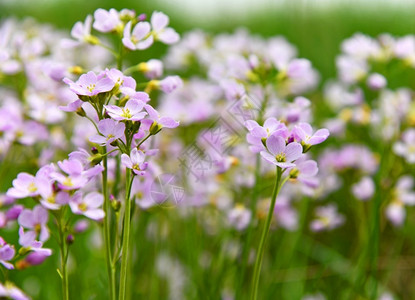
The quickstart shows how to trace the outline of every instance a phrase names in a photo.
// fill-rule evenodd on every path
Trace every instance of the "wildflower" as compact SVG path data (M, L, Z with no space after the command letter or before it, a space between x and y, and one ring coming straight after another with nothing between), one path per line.
M76 22L71 31L71 36L77 41L65 40L64 41L64 46L72 47L77 46L83 43L99 44L99 39L91 35L92 16L88 15L86 18L84 24L80 21Z
M314 231L331 230L343 224L345 220L343 215L339 214L337 211L337 207L334 205L327 205L325 206L321 206L316 209L316 213L317 219L313 220L310 225L311 230Z
M0 297L3 298L3 297L7 299L8 298L15 300L27 300L31 299L27 296L18 288L12 283L8 281L7 280L5 284L1 284L0 282Z
M145 154L140 150L136 149L138 148L133 148L130 153L130 157L126 154L122 154L121 157L121 161L124 166L130 169L132 169L135 174L143 176L148 166L148 162L144 162L145 158Z
M371 177L367 176L365 176L357 183L352 186L352 192L355 197L360 200L368 200L374 195L375 189L375 185Z
M105 215L104 211L100 208L104 202L103 197L100 193L92 192L84 196L83 196L82 192L78 191L73 196L70 200L69 204L73 213L78 214L82 214L91 219L95 220L99 220L103 219Z
M110 144L114 141L123 137L124 135L125 128L125 124L120 122L120 123L115 121L111 119L104 119L99 122L98 125L99 132L102 133L91 137L89 140L94 143L98 144L102 146Z
M153 36L149 34L151 30L149 22L140 22L136 25L131 33L132 22L131 21L126 24L124 31L124 36L122 40L123 45L127 48L131 50L141 50L146 49L153 44Z
M147 104L146 104L144 108L148 112L149 118L142 121L145 123L149 121L151 122L149 127L150 132L154 134L161 130L161 129L165 127L168 128L175 128L179 126L179 122L176 121L169 117L160 117L159 113L151 106Z
M168 25L169 21L169 17L163 13L162 12L158 12L154 11L151 17L151 19L152 33L154 37L154 39L162 42L166 44L171 44L175 43L179 40L179 36L175 30L169 27L165 27Z
M243 230L248 226L251 219L252 212L248 209L247 209L242 205L236 205L235 207L228 212L228 221L231 226L235 227L238 231L242 231Z
M294 138L297 142L301 142L301 144L307 148L311 147L313 145L319 144L326 140L327 139L329 135L329 131L325 128L317 130L313 135L313 130L310 124L306 123L298 123L300 124L296 125L292 131L292 134Z
M21 212L18 218L18 223L22 228L20 233L19 243L23 246L31 243L36 240L36 238L39 234L40 241L45 242L49 237L49 232L47 227L48 217L48 211L40 205L36 205L32 210L26 209ZM26 232L23 231L23 227L30 230Z
M95 20L92 27L98 31L105 33L113 31L115 31L119 28L122 28L123 24L120 18L119 14L115 9L111 9L108 11L105 10L100 8L101 9L97 9L94 13L94 18Z
M392 198L390 202L386 208L386 217L391 221L393 225L397 226L401 226L405 219L406 213L405 209L405 205L411 206L415 205L415 192L412 190L414 186L414 179L410 176L402 176L397 182L392 194Z
M247 140L250 145L250 150L256 153L264 150L264 141L271 135L275 134L284 138L285 139L289 137L289 132L285 124L279 121L274 118L270 118L265 121L263 126L260 126L257 122L253 120L249 120L245 122L245 125L249 131L247 135Z
M312 188L316 188L318 185L318 179L315 177L318 172L318 170L317 163L313 160L308 160L302 159L303 157L296 161L296 167L290 170L289 177L290 175L290 179L298 180L307 186Z
M126 104L124 107L120 107L113 105L108 105L104 106L106 110L112 119L119 121L123 120L138 121L142 120L147 114L148 113L142 112L142 111L144 107L145 103L142 101L134 99L130 99Z
M79 79L75 82L65 77L63 80L66 84L68 84L71 90L78 95L85 96L94 96L100 93L108 92L112 90L115 84L111 79L106 76L97 76L92 70L86 74L81 75Z
M138 64L138 70L144 73L145 76L150 79L158 78L162 76L163 72L163 62L157 59L150 59L149 61Z
M13 187L8 190L6 195L15 198L20 198L33 197L38 195L39 193L37 185L37 181L36 177L30 174L23 172L18 174L17 178L13 180Z
M293 142L286 145L285 139L280 136L272 134L266 141L266 146L268 151L261 151L260 153L263 158L269 162L281 168L288 168L295 167L294 161L301 157L303 148L299 143Z
M395 143L393 147L394 152L398 155L404 157L407 161L407 162L411 164L415 163L415 129L407 129L402 135L402 140Z
M0 237L0 262L5 268L10 269L14 269L14 268L13 264L8 261L12 260L15 254L15 250L14 247L6 243L2 237Z
M382 75L377 73L373 73L368 77L367 82L368 87L372 89L373 90L379 90L383 88L387 85L387 81L385 77Z

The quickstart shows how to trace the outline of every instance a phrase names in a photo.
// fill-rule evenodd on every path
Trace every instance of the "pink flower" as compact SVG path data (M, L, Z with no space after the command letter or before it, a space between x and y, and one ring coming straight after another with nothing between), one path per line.
M124 135L125 128L125 124L117 122L111 119L103 119L105 120L101 120L98 124L98 128L101 134L96 135L91 137L89 140L94 143L98 144L102 146L105 145L110 144L114 141L123 137Z
M121 157L121 161L124 166L130 169L132 169L135 174L143 176L148 166L148 162L144 162L145 158L145 154L140 150L136 149L138 148L133 148L130 153L130 157L126 154L122 154Z
M14 267L12 263L8 262L8 261L12 260L15 254L15 250L14 247L6 243L2 237L0 237L0 263L5 267L8 269L14 269Z
M179 36L175 30L167 26L169 22L169 17L163 13L155 11L151 16L151 20L152 30L154 37L155 40L158 40L166 44L171 44L175 43L179 40Z
M261 151L260 153L263 158L269 162L281 168L289 168L297 166L292 162L301 157L303 149L301 145L295 142L290 143L286 145L285 139L280 136L273 134L267 139L266 144L268 151Z
M146 49L153 44L153 36L149 34L151 30L149 22L139 22L134 28L131 33L131 28L132 24L130 20L127 24L124 29L124 36L122 40L123 45L127 48L131 50L141 50Z
M7 196L9 196L15 198L21 198L32 197L38 195L39 193L37 185L38 179L34 176L30 174L23 172L18 174L17 178L13 180L13 188L10 188L7 192Z
M148 113L142 112L142 111L144 107L145 103L142 101L134 99L130 99L126 104L125 107L120 107L113 105L108 105L104 106L110 117L117 121L126 120L135 121L139 121L143 119L147 114Z
M100 208L102 205L104 200L102 195L96 192L92 192L88 194L83 197L83 193L78 191L74 194L69 203L71 209L74 214L80 214L84 215L89 218L95 220L99 220L103 219L105 215L104 211Z
M262 151L265 149L263 142L271 135L275 134L284 138L285 140L289 135L289 131L285 124L279 121L274 118L269 118L265 121L263 126L260 126L257 122L253 120L249 120L244 123L249 132L246 137L248 142L251 146L250 145L250 150L255 153Z
M115 83L111 79L106 76L98 76L93 72L91 71L86 74L81 75L79 79L75 82L74 82L67 78L64 78L63 81L68 84L71 90L78 95L89 96L94 96L100 93L111 91L114 87Z
M144 107L146 111L147 111L149 116L147 120L143 120L143 122L150 121L150 125L153 127L157 126L160 129L164 127L169 128L175 128L179 126L179 122L176 121L169 117L161 117L157 111L151 106L147 104Z
M329 136L329 132L326 128L317 130L313 135L313 130L310 124L306 123L299 123L299 124L295 126L292 132L294 139L304 145L310 145L308 146L319 144L326 140Z
M183 82L179 76L169 76L158 82L158 85L161 90L166 93L170 93L179 88L183 86Z
M22 227L20 234L19 242L22 246L26 246L30 244L35 241L37 236L39 235L42 242L46 241L49 237L49 232L47 227L48 215L48 211L40 205L36 205L32 210L26 209L21 212L18 218L19 225L29 230L26 232L24 232Z
M106 33L106 32L110 32L115 30L123 25L118 12L114 9L110 9L109 11L99 8L94 13L94 18L95 20L92 27L98 31Z
M331 230L343 224L345 220L344 216L338 213L336 205L329 205L325 206L317 207L316 212L317 219L313 220L310 225L311 230L314 231Z

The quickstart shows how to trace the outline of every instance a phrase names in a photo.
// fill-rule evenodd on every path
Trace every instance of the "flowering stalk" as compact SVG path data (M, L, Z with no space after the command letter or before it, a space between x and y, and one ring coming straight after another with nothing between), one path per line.
M67 265L68 251L66 243L64 229L65 231L65 225L63 221L63 212L60 213L62 213L60 217L61 218L56 218L59 234L59 244L61 260L61 269L59 272L60 278L61 276L62 286L62 290L63 298L64 300L68 300L69 298L69 291L68 278Z
M282 174L283 172L282 168L277 166L276 171L276 179L271 200L271 202L266 221L264 225L259 245L257 253L252 281L251 300L256 300L257 298L259 282L260 273L262 262L265 242L267 238L269 231L274 210L277 197L281 188L285 181L288 177L282 182L281 181Z
M126 299L126 293L127 273L129 257L129 242L130 238L131 216L131 202L130 195L132 183L134 178L131 173L131 170L127 169L126 172L126 193L125 202L124 223L123 230L122 253L122 258L121 267L120 282L119 299L122 300Z

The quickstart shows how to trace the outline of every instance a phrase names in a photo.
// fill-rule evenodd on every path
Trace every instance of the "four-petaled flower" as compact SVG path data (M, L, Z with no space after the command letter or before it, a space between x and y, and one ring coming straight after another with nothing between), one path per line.
M154 11L151 17L151 21L152 31L155 40L158 40L166 44L171 44L175 43L179 40L179 36L177 32L173 29L167 26L169 22L169 17L163 13L162 12L158 12Z
M146 49L153 44L153 36L150 34L151 30L149 22L139 22L134 28L132 32L131 31L132 24L130 20L127 24L124 29L124 36L122 40L123 45L127 48L131 50L141 50Z
M92 192L84 196L83 196L82 192L78 191L73 196L70 200L69 204L73 213L85 215L87 217L94 220L100 220L104 218L105 212L100 208L104 202L103 197L100 193Z
M124 166L130 169L132 169L135 174L143 176L148 166L148 162L144 162L145 158L145 154L140 150L136 149L138 148L133 148L130 153L130 157L126 154L122 154L121 157L121 161Z
M19 242L20 245L25 246L34 242L39 234L39 240L43 242L49 238L49 232L47 227L48 215L48 211L40 205L36 205L32 210L26 209L21 212L18 218L19 225L29 230L25 232L22 229L22 234L20 235Z
M104 119L99 122L98 125L99 132L102 133L92 136L89 140L92 142L98 144L102 146L105 145L110 144L114 141L123 137L125 129L125 124L121 122L117 122L111 119Z
M88 73L81 75L79 79L75 82L65 77L63 80L66 84L68 84L71 90L78 95L87 96L94 96L98 94L111 91L114 87L115 83L111 79L106 76L97 76L94 72L90 71Z
M294 161L301 157L303 148L299 143L293 142L286 145L285 139L280 136L276 135L271 135L266 141L267 151L261 151L260 153L263 158L273 164L281 168L288 168L295 167Z
M142 111L144 107L145 103L142 101L134 99L130 99L126 104L124 107L120 107L113 105L108 105L104 106L106 110L112 119L119 121L123 120L138 121L142 120L147 114L148 113L142 112Z

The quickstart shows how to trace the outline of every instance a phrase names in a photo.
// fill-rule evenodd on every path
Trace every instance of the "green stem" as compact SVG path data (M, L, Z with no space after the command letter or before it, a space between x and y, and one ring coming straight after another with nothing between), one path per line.
M59 244L61 260L61 264L60 277L61 275L62 286L63 300L69 300L69 291L68 280L67 263L67 259L68 255L67 254L65 237L63 225L62 221L63 217L61 214L60 219L61 220L57 220L58 227L59 233Z
M139 149L139 147L153 134L149 133L144 139L140 141L140 142L137 146L136 148Z
M126 300L126 293L127 273L129 261L129 244L130 238L131 216L131 202L130 195L133 178L131 175L131 170L127 169L126 174L126 191L125 206L124 219L123 234L122 251L121 272L120 277L120 281L119 300Z
M264 225L260 241L255 263L254 270L254 274L252 280L251 300L256 300L258 295L258 290L260 274L262 263L263 256L264 252L264 247L269 231L271 223L277 197L279 192L282 185L281 183L282 171L281 167L277 167L276 178L270 205L266 221Z
M102 179L104 202L105 215L104 222L104 236L106 252L105 251L107 269L109 284L109 294L111 300L115 300L116 298L115 284L113 278L115 278L115 271L113 267L111 256L112 256L111 251L111 237L110 233L111 221L111 213L109 200L108 189L108 179L107 162L107 158L105 155L103 158L103 163L104 169Z

